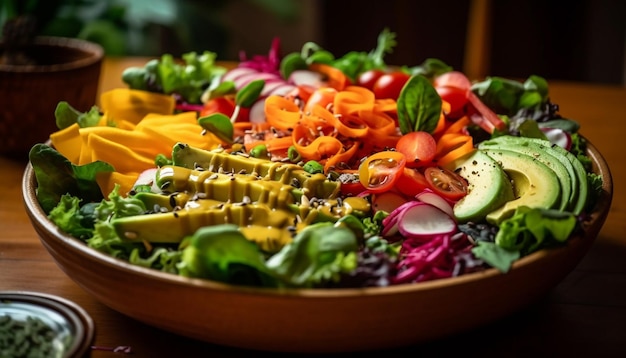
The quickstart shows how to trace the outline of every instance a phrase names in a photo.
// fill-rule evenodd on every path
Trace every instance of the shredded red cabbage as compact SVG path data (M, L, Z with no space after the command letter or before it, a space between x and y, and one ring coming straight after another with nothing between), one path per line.
M241 51L239 55L240 59L239 67L251 68L261 72L280 74L279 70L280 66L281 53L280 48L280 37L275 37L272 42L271 47L267 56L261 55L254 55L249 59L244 51Z
M404 241L400 250L397 268L397 274L393 279L393 284L420 282L456 276L466 273L475 271L484 265L482 261L477 259L471 254L472 242L465 233L459 232L451 235L439 235L426 242L420 240L408 239Z

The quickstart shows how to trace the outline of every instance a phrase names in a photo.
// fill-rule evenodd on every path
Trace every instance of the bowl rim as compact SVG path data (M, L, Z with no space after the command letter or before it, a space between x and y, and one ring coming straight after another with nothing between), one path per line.
M29 216L57 239L72 247L82 254L92 257L109 267L135 274L146 275L153 279L171 284L182 285L191 285L196 288L203 289L223 290L236 293L245 294L270 296L294 296L314 298L329 298L403 294L434 290L445 287L465 285L488 278L509 274L533 263L540 260L547 260L574 245L583 245L585 240L595 241L596 236L588 238L583 235L576 235L569 238L563 246L547 249L542 249L515 261L508 273L502 273L495 268L491 268L458 276L416 283L411 283L379 287L347 288L271 288L234 285L206 279L185 277L161 271L132 264L127 261L109 255L87 246L84 242L59 230L57 226L45 215L36 198L34 172L30 161L26 167L22 180L22 189L23 199ZM583 226L583 232L587 233L595 224L599 232L610 210L613 193L613 184L611 172L607 162L597 148L583 136L580 137L587 142L587 153L593 164L593 172L603 175L602 194L598 199L589 219Z
M59 72L74 69L88 67L97 63L101 63L105 55L103 47L97 43L77 38L73 38L53 36L37 36L32 45L33 47L42 46L65 48L77 50L84 53L86 55L71 62L46 65L12 65L0 64L0 72L25 73Z

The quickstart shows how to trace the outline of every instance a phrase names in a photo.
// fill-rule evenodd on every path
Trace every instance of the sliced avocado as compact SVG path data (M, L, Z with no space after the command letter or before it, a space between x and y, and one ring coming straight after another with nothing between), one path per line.
M161 166L155 176L157 186L165 192L173 193L180 192L199 193L203 198L217 200L223 202L241 202L246 201L264 203L275 209L285 209L287 205L294 202L295 198L292 194L293 187L278 181L263 180L256 176L244 174L218 173L201 170L196 170L175 166Z
M314 197L323 198L336 198L340 192L340 183L328 180L324 174L320 173L312 174L307 172L299 165L291 163L273 162L268 160L241 155L228 153L221 149L209 150L192 147L186 144L179 143L174 146L172 155L173 165L193 169L201 168L211 172L242 173L257 176L265 180L276 181L299 188L310 198Z
M536 142L519 140L514 141L508 140L494 140L482 142L479 146L479 149L501 150L508 150L528 155L536 159L546 165L556 173L562 190L560 204L558 209L562 211L567 211L571 210L571 203L575 201L578 195L578 185L572 164L565 156L548 146L547 147Z
M270 252L275 249L280 248L290 241L292 236L288 229L293 223L296 215L284 210L273 210L264 204L221 203L213 200L201 199L189 203L182 209L171 212L132 216L113 219L111 224L120 238L131 241L159 243L178 243L185 237L191 235L198 229L202 227L223 224L235 224L239 226L249 240L255 242L264 250Z
M527 206L533 208L542 208L551 209L557 207L560 203L561 190L559 181L555 172L543 163L528 155L507 150L493 149L482 149L480 150L499 163L512 181L515 199L506 203L486 216L487 221L494 224L498 224L513 214L517 207L522 206Z
M535 143L543 148L560 160L562 164L568 168L572 184L572 194L570 197L569 209L573 214L578 215L583 211L587 203L588 189L587 172L582 164L575 155L565 149L546 140L536 138L532 138L512 136L502 136L489 140L489 142L505 142L520 145L527 145L527 143Z
M458 159L446 167L456 172L468 182L468 194L454 205L453 211L455 216L459 222L478 221L483 221L486 215L505 204L505 203L514 199L513 189L509 179L499 164L484 152L476 150L469 155Z

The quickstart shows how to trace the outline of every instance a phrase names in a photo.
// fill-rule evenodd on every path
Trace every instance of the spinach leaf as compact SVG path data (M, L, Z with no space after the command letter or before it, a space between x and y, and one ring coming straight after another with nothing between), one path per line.
M422 75L413 75L404 86L398 98L397 105L398 118L400 130L404 134L414 131L425 131L431 133L436 127L441 114L442 100L429 79Z

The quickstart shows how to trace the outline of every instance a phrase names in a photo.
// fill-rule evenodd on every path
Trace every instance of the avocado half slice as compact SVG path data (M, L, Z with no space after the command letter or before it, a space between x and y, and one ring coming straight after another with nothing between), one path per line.
M561 210L566 210L571 212L576 215L582 213L586 205L588 193L588 183L586 170L576 156L562 147L553 144L547 140L537 138L533 138L512 136L500 136L484 142L478 146L482 149L503 149L515 151L528 154L535 157L543 162L551 162L551 166L554 171L556 166L553 159L561 163L567 172L567 176L571 189L569 196L566 201L562 198L561 203L567 202L566 208L561 207ZM563 196L567 196L566 184L564 184L563 172L559 170L555 170L556 171L563 190Z
M451 163L447 168L453 170L468 182L468 194L454 205L453 211L456 218L459 222L480 221L484 220L485 216L515 198L511 183L507 175L499 164L492 158L482 151L477 150Z
M500 164L511 180L515 196L515 199L507 202L499 208L486 216L487 221L494 224L499 224L504 220L513 215L516 209L521 206L525 206L533 208L543 208L550 209L558 207L562 193L562 189L557 175L554 170L532 156L508 150L498 149L480 150Z

